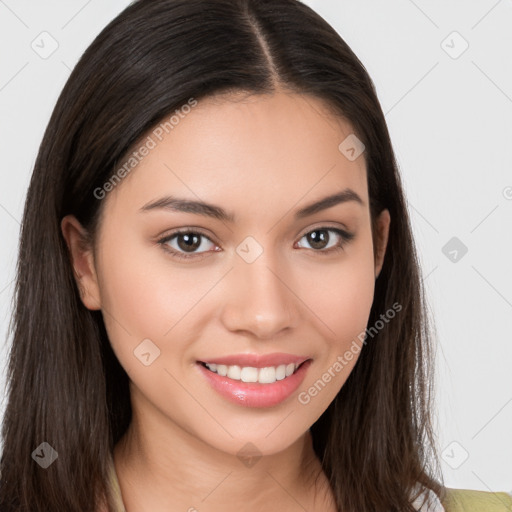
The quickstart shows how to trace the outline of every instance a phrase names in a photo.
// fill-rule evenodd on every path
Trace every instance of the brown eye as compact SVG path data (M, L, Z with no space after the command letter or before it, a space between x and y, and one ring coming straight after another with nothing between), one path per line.
M169 252L174 256L178 258L201 257L208 253L216 250L216 245L205 235L199 232L191 231L179 231L165 237L158 241L163 246L165 250Z
M176 236L177 243L179 248L187 252L190 251L195 251L201 244L201 236L193 233L181 233Z
M342 249L344 245L354 238L355 235L340 229L323 227L322 228L318 228L307 233L301 238L301 240L305 239L310 248L315 250L319 253L329 253L333 250Z
M306 236L308 242L313 248L318 249L324 249L329 241L329 237L328 230L321 229L323 230L316 230L309 233Z

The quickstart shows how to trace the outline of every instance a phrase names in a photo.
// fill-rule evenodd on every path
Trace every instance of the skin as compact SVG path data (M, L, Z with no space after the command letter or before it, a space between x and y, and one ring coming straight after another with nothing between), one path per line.
M73 215L62 219L62 232L67 241L84 305L91 310L101 309L112 348L129 377L133 419L127 433L115 447L114 461L127 512L147 510L218 512L274 510L295 511L335 511L331 492L312 447L309 429L336 396L357 361L357 355L305 406L298 401L298 393L309 389L366 328L374 293L375 280L382 267L391 219L386 209L379 215L376 241L372 240L364 155L350 162L337 147L353 131L349 123L329 112L325 103L312 97L279 91L272 95L211 97L200 101L105 199L103 219L94 248L79 243L83 229ZM233 404L215 392L199 372L195 361L237 353L265 353L282 352L307 356L313 360L304 382L290 398L272 408L249 408ZM198 214L161 209L141 212L140 207L167 194L219 205L236 216L234 224ZM157 241L179 228L196 228L206 235L192 259L176 259ZM344 229L356 235L340 249L322 254L305 235L324 227ZM296 210L348 187L357 193L364 203L344 202L299 220L293 218ZM234 251L247 236L254 237L264 252L249 264ZM161 354L147 367L133 353L143 339L151 339ZM251 468L243 464L236 453L250 441L262 456ZM187 245L175 238L166 245L184 253ZM344 242L335 232L328 231L330 247ZM316 487L310 479L319 474Z

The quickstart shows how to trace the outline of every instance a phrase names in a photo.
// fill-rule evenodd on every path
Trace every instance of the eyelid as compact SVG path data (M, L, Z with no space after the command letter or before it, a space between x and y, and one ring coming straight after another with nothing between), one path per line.
M332 230L340 232L344 235L347 235L347 237L351 237L355 236L353 232L350 231L346 225L338 223L334 225L331 225L327 222L320 222L308 227L299 233L302 233L298 236L298 240L299 239L315 230Z
M193 226L185 226L185 227L173 229L167 234L157 236L157 241L168 240L180 234L190 234L188 233L198 234L206 238L216 245L220 245L216 241L214 236L206 230L202 228Z

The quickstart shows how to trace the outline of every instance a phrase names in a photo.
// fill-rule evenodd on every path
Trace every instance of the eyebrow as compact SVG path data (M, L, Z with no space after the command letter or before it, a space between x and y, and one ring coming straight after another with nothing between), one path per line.
M215 218L227 222L235 223L235 215L225 210L221 207L205 202L168 196L165 196L156 200L149 202L139 209L144 212L160 209L197 214ZM295 216L297 220L314 214L342 203L351 202L356 202L363 206L365 203L356 192L348 188L342 191L314 202L296 211Z

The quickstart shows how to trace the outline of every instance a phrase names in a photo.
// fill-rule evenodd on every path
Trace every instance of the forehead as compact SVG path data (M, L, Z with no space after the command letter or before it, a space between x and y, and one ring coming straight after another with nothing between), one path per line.
M354 132L347 120L334 114L327 104L316 98L292 93L279 92L271 95L232 94L207 98L186 109L179 109L146 134L134 151L139 151L143 144L150 148L139 156L138 163L108 197L119 205L134 209L159 195L171 194L218 203L230 202L260 216L288 206L304 197L304 203L348 187L355 191L368 203L364 155L351 162L339 148L340 144Z

